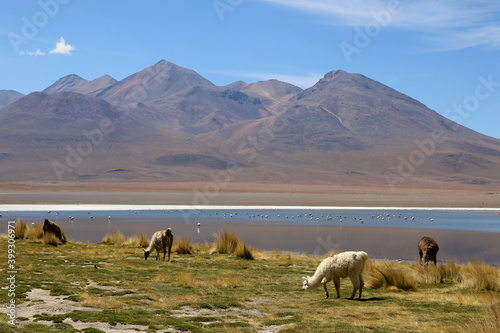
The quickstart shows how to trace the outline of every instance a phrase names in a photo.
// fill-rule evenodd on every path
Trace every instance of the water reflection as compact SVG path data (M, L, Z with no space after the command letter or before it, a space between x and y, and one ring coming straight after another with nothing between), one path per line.
M115 226L123 233L130 236L144 232L148 237L158 230L172 228L175 236L188 238L193 242L213 242L215 233L224 230L233 232L245 240L248 245L263 249L324 254L335 248L339 250L364 250L374 258L414 260L418 257L417 244L422 236L429 236L435 239L439 245L438 261L451 259L462 261L475 259L494 264L500 264L500 216L491 212L398 211L334 210L270 210L248 211L193 210L185 211L112 211L38 212L3 212L2 220L23 219L26 223L36 222L40 223L46 218L53 220L63 227L70 240L95 243L101 241L106 233L112 233Z

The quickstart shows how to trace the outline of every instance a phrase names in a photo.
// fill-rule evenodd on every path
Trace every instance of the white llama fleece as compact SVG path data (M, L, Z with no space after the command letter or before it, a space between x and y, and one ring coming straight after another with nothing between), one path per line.
M369 255L365 252L361 251L357 252L351 251L334 255L323 260L317 268L314 275L311 277L303 277L303 290L313 290L323 285L327 299L329 296L326 285L328 282L333 280L337 293L337 298L340 298L340 278L344 278L349 277L353 285L353 291L350 299L354 298L355 293L359 288L359 298L361 298L362 291L364 284L362 273Z

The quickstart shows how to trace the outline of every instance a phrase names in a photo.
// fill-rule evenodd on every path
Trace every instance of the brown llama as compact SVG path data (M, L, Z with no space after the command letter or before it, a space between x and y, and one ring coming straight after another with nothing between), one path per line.
M430 237L426 237L425 235L420 241L418 245L418 249L420 257L420 263L421 265L426 264L430 261L433 261L436 266L436 256L439 250L439 247L437 243Z
M153 249L153 248L157 250L157 255L156 260L159 260L160 254L160 250L164 249L163 250L163 261L165 260L166 250L168 246L168 261L170 261L171 249L173 242L173 236L171 227L164 230L158 231L153 234L150 244L147 249L143 249L144 253L144 259L146 260L149 256Z
M64 232L59 225L54 222L50 221L46 218L43 225L43 228L44 236L50 233L54 234L63 244L67 242L65 233Z

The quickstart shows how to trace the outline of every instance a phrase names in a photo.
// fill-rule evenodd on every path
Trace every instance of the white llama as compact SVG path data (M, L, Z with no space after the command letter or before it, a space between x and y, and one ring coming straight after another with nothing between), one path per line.
M359 289L359 298L361 298L364 282L362 274L364 268L368 257L367 253L361 251L359 252L354 252L343 252L327 258L322 261L316 270L314 276L310 277L303 277L303 290L313 290L317 288L322 284L326 294L326 298L328 298L329 294L326 286L327 282L333 280L337 294L337 298L340 298L340 278L344 278L349 277L353 285L353 291L350 298L353 299L357 290Z

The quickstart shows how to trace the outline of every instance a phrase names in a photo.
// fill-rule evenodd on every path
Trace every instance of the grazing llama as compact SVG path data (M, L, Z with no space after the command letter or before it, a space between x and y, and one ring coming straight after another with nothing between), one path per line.
M144 253L144 259L146 260L149 256L152 250L156 248L157 254L156 260L159 260L160 254L160 250L163 249L163 261L165 260L166 250L168 246L168 261L170 261L171 247L172 247L173 239L172 228L168 228L165 230L158 231L153 234L150 244L147 249L143 249Z
M428 264L429 261L433 261L436 266L436 256L439 250L439 247L437 243L430 237L423 236L418 245L418 250L420 258L420 263L421 265L426 264Z
M50 233L54 234L63 244L67 242L66 237L59 225L54 222L50 221L46 218L43 225L43 228L44 236Z
M359 289L359 298L361 298L364 282L362 274L364 268L368 257L367 253L361 251L359 252L354 252L343 252L327 258L322 261L312 277L303 277L303 290L313 290L317 288L322 284L326 294L326 298L329 298L329 294L326 286L327 282L333 280L337 294L337 298L340 298L340 278L344 278L349 277L353 285L353 291L350 298L353 299L357 290Z

